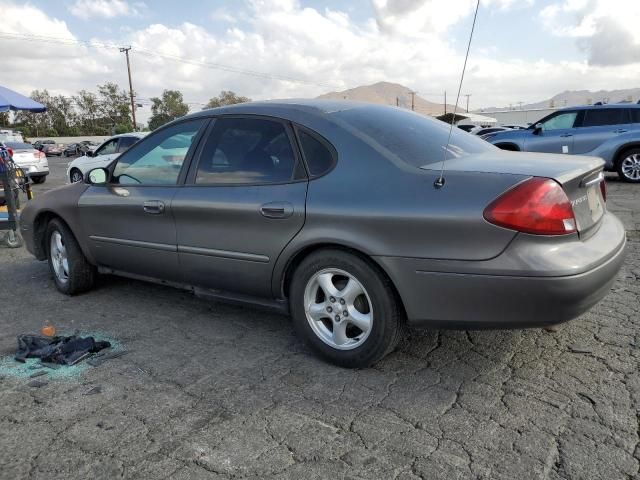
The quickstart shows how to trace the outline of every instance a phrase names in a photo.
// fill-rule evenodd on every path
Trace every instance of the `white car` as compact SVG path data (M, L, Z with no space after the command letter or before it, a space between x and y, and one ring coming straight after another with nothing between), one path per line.
M1 142L5 147L11 151L12 157L16 165L20 167L31 179L35 183L40 184L45 182L46 178L50 171L48 161L46 155L42 152L34 148L31 144L22 142L12 141Z
M110 164L115 158L128 149L140 139L144 137L149 132L132 132L130 133L120 134L109 138L93 151L89 151L82 156L75 159L67 165L67 179L72 183L78 182L83 180L86 173L95 168L103 168Z

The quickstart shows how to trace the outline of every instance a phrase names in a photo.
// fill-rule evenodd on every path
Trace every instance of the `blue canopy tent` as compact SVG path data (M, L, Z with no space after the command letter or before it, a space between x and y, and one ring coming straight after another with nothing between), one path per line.
M23 110L35 113L45 112L46 108L44 105L5 87L0 86L0 112L6 112L10 110Z

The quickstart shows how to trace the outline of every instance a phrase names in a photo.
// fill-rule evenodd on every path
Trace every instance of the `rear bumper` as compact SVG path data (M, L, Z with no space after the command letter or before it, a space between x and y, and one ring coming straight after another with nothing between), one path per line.
M477 262L441 262L434 267L434 261L393 257L376 257L391 276L403 301L409 322L412 326L443 328L519 328L552 325L573 319L590 309L607 295L624 260L626 236L623 226L615 216L607 213L599 231L585 241L566 242L576 250L570 258L553 244L559 240L547 237L535 246L536 240L526 235L524 241L515 241L499 256L492 260ZM547 250L544 262L540 262L537 255ZM516 254L518 249L526 251L521 255ZM536 248L541 250L537 253L531 254Z

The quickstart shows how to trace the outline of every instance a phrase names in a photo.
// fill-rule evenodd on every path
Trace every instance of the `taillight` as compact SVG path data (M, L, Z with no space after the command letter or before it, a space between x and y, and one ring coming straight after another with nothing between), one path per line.
M44 153L40 151L36 150L33 153L33 155L37 158L42 158L46 157L45 153Z
M604 202L606 202L607 198L607 187L606 182L604 179L600 182L600 186L602 197Z
M576 231L576 221L570 201L561 186L553 180L544 178L534 177L517 185L503 194L491 203L484 211L484 218L489 222L496 225L521 232L544 235L559 235L572 233Z
M13 157L14 153L12 149L8 147L6 147L6 149L8 152L10 157Z

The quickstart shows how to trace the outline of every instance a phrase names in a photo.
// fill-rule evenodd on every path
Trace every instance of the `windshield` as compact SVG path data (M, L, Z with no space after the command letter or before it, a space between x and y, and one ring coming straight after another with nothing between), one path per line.
M341 120L356 131L364 140L386 156L390 156L416 167L422 167L442 160L450 129L450 124L403 109L376 105L368 105L341 111L333 112L332 116ZM456 158L488 151L496 148L485 141L458 128L453 128L446 158Z

